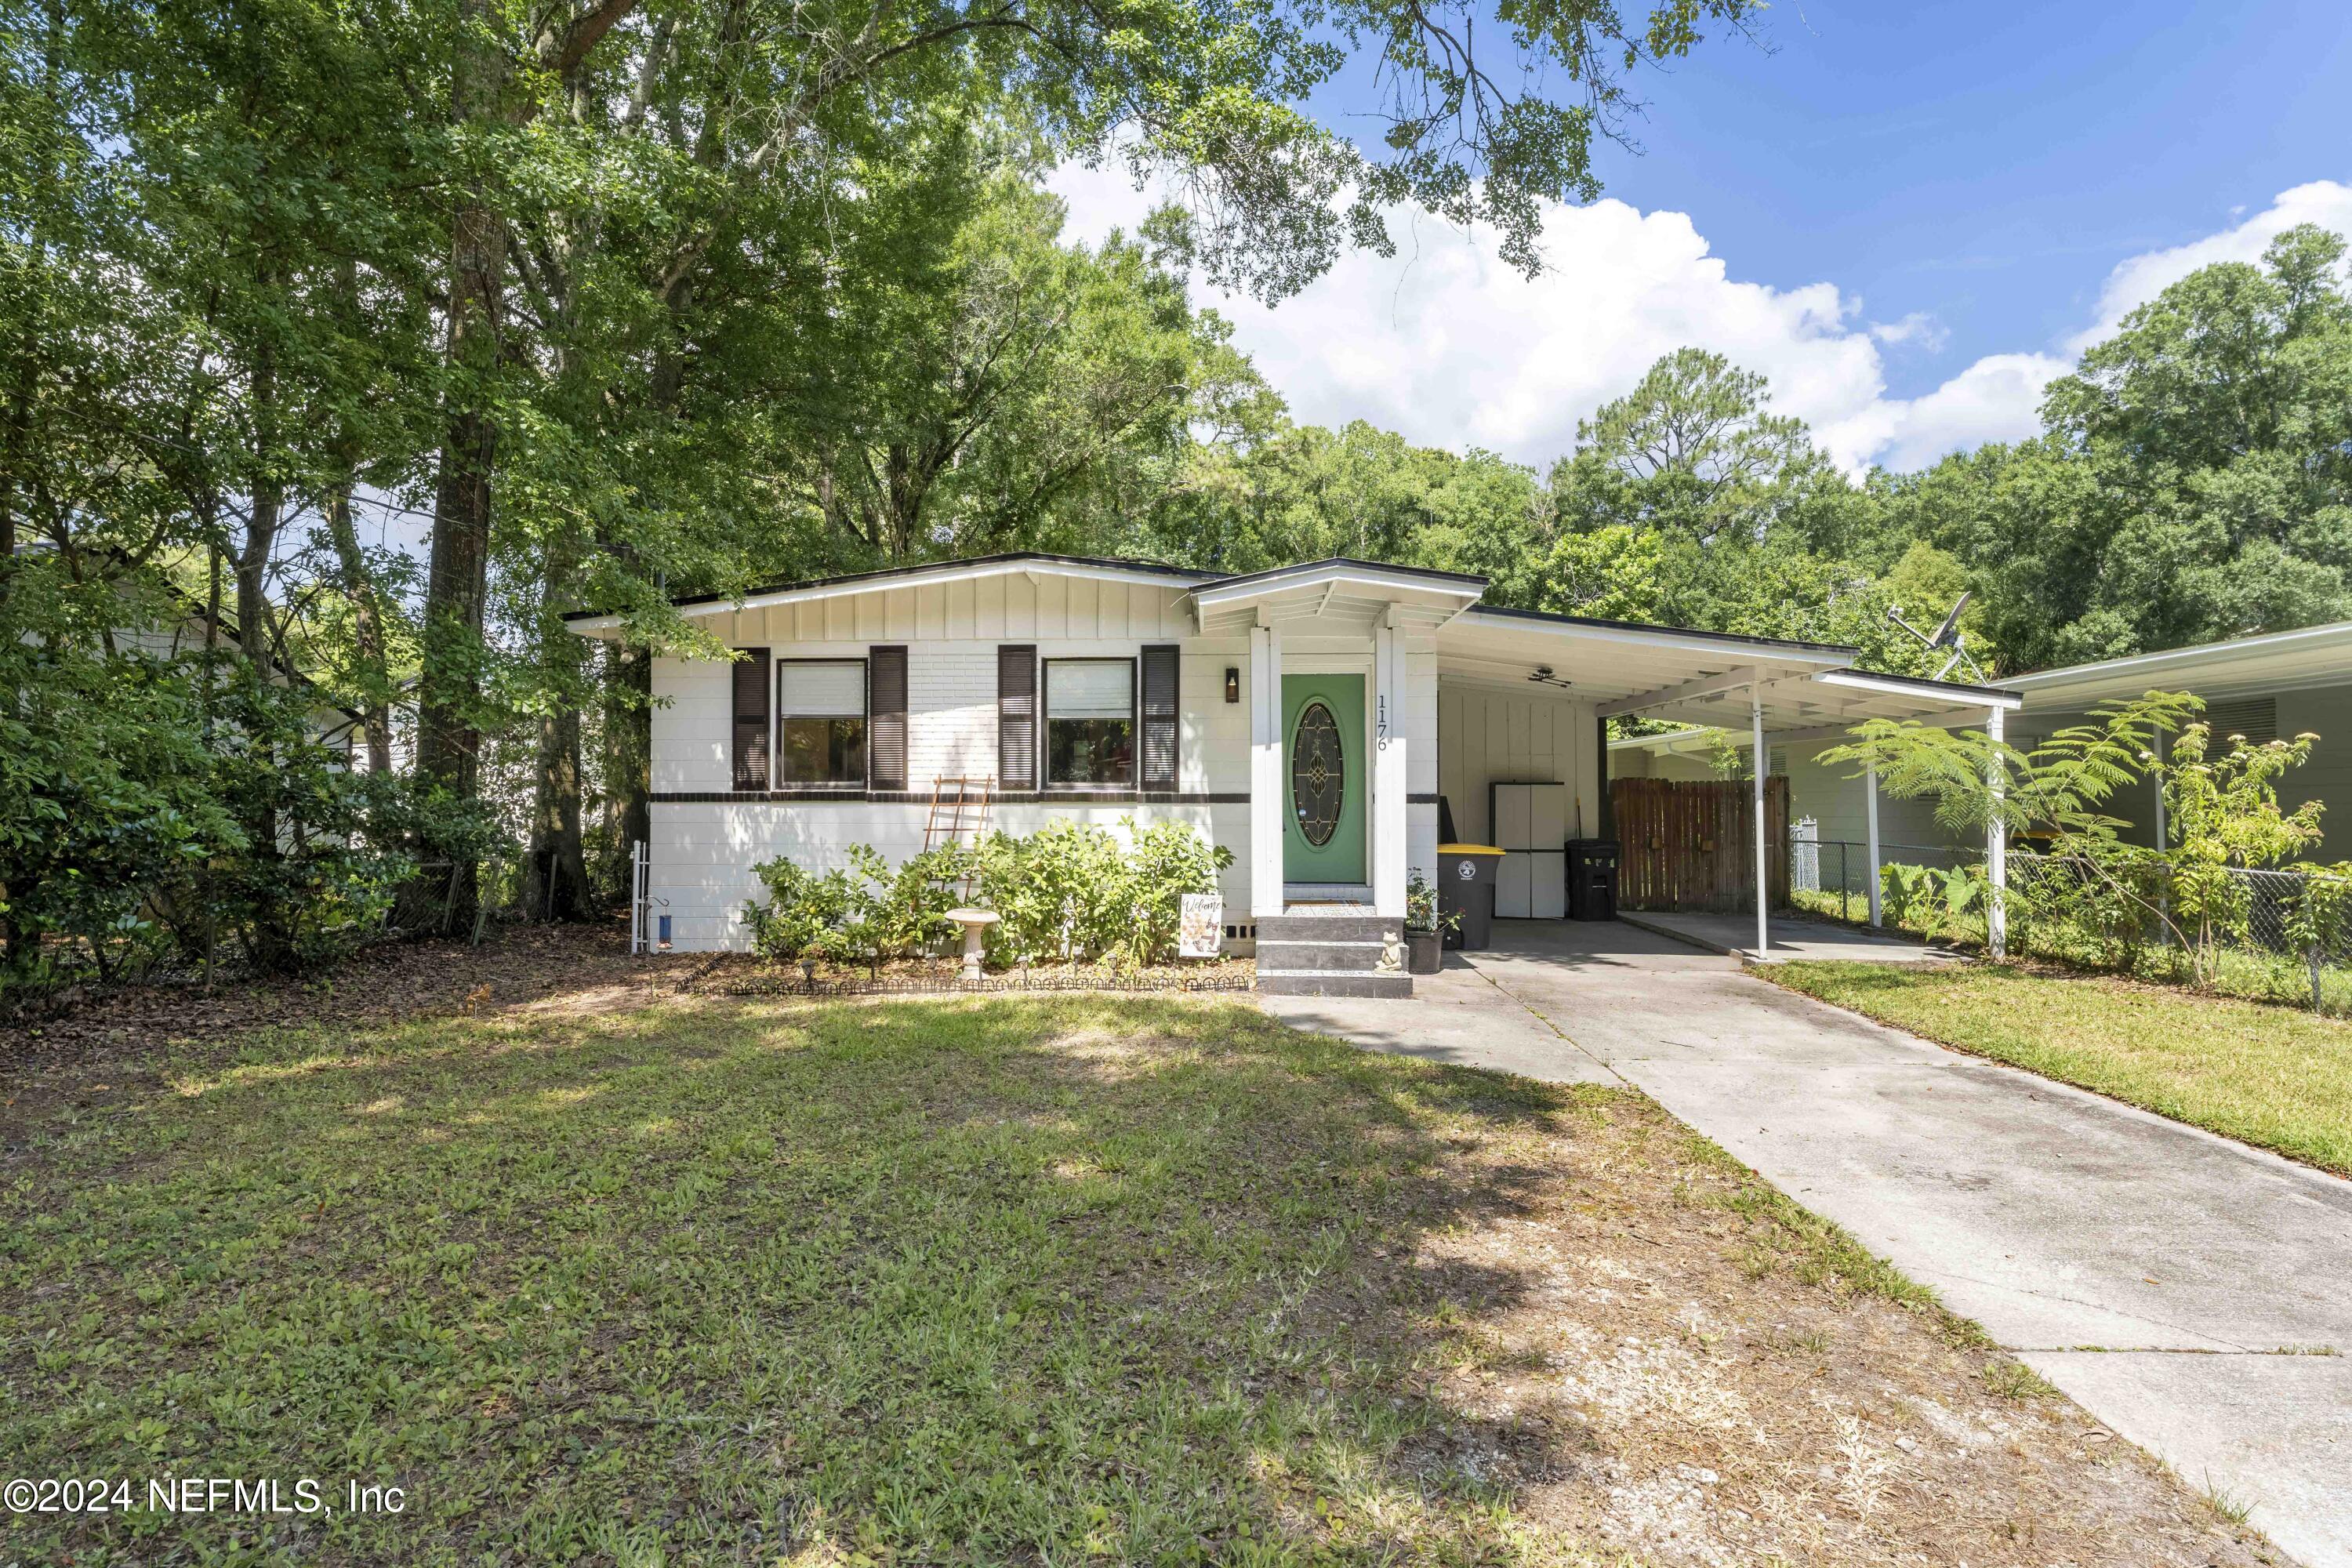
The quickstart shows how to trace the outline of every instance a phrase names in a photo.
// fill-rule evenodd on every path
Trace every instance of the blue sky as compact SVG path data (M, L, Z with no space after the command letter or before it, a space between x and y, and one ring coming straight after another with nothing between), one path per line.
M1364 417L1431 445L1485 447L1540 467L1572 445L1577 420L1631 386L1654 358L1687 342L1714 349L1769 377L1779 408L1801 416L1847 468L1916 468L1954 449L2034 434L2042 386L2131 309L2198 265L2257 257L2272 234L2299 220L2352 229L2352 2L1874 5L1865 0L1788 0L1764 16L1765 49L1716 38L1669 71L1640 74L1642 155L1602 151L1603 200L1547 214L1547 277L1528 282L1495 262L1492 235L1457 233L1418 214L1393 215L1402 254L1392 263L1356 255L1279 309L1209 295L1298 419L1330 424ZM1153 201L1116 173L1064 168L1053 181L1071 205L1066 237L1083 240L1138 220ZM1365 140L1378 132L1360 71L1317 100L1327 122Z
M2090 4L1873 4L1866 0L1797 0L1767 11L1761 30L1774 52L1714 39L1668 74L1642 79L1652 112L1636 129L1646 155L1605 158L1609 193L1641 207L1685 210L1742 276L1787 289L1831 277L1882 321L1925 310L1951 334L1940 358L1954 362L2063 336L2086 317L2110 268L2128 256L2182 244L2228 226L2233 208L2256 209L2279 191L2316 178L2352 179L2352 5L2345 0L2188 5L2106 0ZM1940 380L1933 357L1889 355L1890 390L1910 396Z

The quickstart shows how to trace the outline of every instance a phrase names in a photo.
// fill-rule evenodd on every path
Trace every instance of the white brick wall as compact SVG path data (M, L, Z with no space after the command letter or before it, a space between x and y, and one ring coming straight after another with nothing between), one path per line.
M671 917L673 948L680 952L740 948L748 942L742 908L762 891L751 867L784 856L820 872L845 866L850 844L869 843L895 863L920 851L929 805L857 801L802 803L656 803L652 809L652 891L658 900L651 913ZM1235 850L1235 864L1220 878L1230 920L1244 919L1247 908L1247 805L1054 805L1026 803L1001 805L992 815L990 826L1018 834L1033 834L1055 818L1097 824L1124 837L1119 819L1185 821Z

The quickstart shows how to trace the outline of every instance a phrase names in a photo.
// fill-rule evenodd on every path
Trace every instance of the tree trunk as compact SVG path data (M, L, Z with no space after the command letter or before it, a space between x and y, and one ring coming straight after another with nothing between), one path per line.
M392 768L390 704L391 684L384 643L381 600L358 543L351 507L354 483L348 466L326 496L325 510L331 541L338 557L338 573L353 616L353 642L362 690L361 725L371 773L388 775Z
M537 786L532 845L525 879L527 911L531 918L551 921L582 921L592 917L582 836L581 731L578 709L568 706L540 719Z
M256 469L250 488L248 523L234 565L238 649L257 673L263 675L271 668L268 580L283 512L284 487L278 471L275 353L266 344L257 347L251 382Z
M248 523L235 563L236 612L243 678L266 689L277 667L272 653L272 624L268 595L269 571L284 511L284 484L278 470L277 380L274 350L266 342L257 345L251 380L255 469L250 489ZM254 870L254 888L247 936L248 956L258 970L272 973L292 970L297 961L291 921L272 889L278 882L272 871L282 857L280 822L274 797L264 791L257 799L251 817L244 825ZM273 748L278 740L270 725L262 723L249 739ZM277 774L272 756L259 758L268 778Z
M352 506L363 447L362 436L351 419L340 420L331 453L334 477L323 500L323 510L340 582L352 615L352 639L360 698L360 729L372 774L388 775L392 770L391 709L394 694L387 653L383 599L359 541ZM366 324L361 310L356 263L347 257L337 265L335 300L342 328L355 342L365 335Z
M568 552L557 546L547 551L543 563L541 664L542 690L553 699L552 706L539 721L531 844L524 879L525 914L531 919L574 921L590 918L591 907L582 838L581 728L579 708L583 651L580 639L562 624L559 616L570 598L570 580L576 568Z
M453 374L445 409L426 595L416 771L421 792L446 805L468 806L478 797L481 736L478 712L490 537L491 486L498 435L488 406L500 355L508 236L502 217L488 203L472 197L460 204L453 220L446 361ZM452 116L460 126L486 127L496 119L504 82L504 61L493 37L494 9L488 0L463 0L453 76ZM428 866L425 885L447 896L440 919L446 930L470 926L478 895L478 868L467 855L428 843L420 847Z

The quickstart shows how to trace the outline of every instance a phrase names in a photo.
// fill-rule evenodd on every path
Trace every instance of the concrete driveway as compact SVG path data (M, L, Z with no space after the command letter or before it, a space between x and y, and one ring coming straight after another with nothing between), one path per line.
M1986 1329L2103 1421L2167 1460L2192 1485L2210 1485L2256 1505L2252 1521L2310 1568L2352 1568L2352 1184L2032 1075L1947 1050L1750 977L1734 961L1622 924L1498 922L1495 949L1443 975L1427 1009L1421 997L1356 1015L1350 1004L1304 998L1266 1005L1295 1023L1412 1054L1574 1081L1609 1074L1642 1089L1812 1210L1836 1221Z

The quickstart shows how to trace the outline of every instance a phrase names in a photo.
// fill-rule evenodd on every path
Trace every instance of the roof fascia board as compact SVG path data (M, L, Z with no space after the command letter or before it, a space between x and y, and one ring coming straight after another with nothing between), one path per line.
M1812 680L1835 687L1907 697L1931 696L1944 698L1959 706L2012 710L2021 708L2024 699L2021 693L2002 689L1969 687L1958 684L1915 678L1885 676L1847 668L1814 673Z
M2029 693L2044 688L2130 677L2136 672L2157 670L2209 660L2220 665L2270 654L2295 653L2339 643L2352 648L2352 622L2340 622L2053 668L2010 678L2009 686Z
M1474 605L1485 590L1486 579L1454 574L1427 573L1336 559L1205 583L1192 589L1191 595L1201 609L1251 601L1276 593L1325 587L1327 599L1343 583L1358 583L1386 591L1433 594L1448 598L1465 598Z

